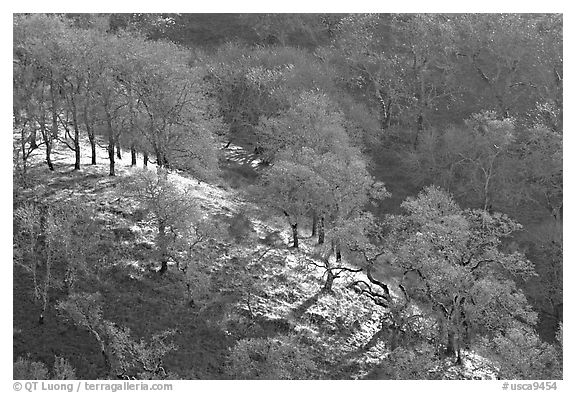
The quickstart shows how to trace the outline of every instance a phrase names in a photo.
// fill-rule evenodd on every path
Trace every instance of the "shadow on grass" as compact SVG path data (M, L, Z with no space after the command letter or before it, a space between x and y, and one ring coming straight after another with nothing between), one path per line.
M15 267L13 273L13 360L29 355L33 360L43 362L51 370L56 356L62 357L68 360L76 370L76 374L79 378L90 379L95 379L104 375L104 366L97 342L89 332L76 326L63 314L55 309L57 301L63 299L63 294L51 292L51 297L44 318L44 324L38 324L38 317L41 311L41 305L34 301L32 281L30 276L20 268Z
M307 299L291 311L291 316L295 318L299 318L313 305L317 302L320 297L326 294L327 293L320 290L315 294Z

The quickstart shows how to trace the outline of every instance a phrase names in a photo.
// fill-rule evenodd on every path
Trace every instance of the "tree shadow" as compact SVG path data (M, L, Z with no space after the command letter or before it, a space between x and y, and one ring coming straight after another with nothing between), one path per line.
M307 299L302 303L295 308L290 312L291 316L295 318L300 318L306 311L309 308L318 301L319 297L327 293L320 290L312 296Z

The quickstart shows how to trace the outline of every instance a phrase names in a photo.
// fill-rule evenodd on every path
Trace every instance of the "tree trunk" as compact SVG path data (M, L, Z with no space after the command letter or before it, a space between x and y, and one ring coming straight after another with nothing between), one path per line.
M143 154L143 166L146 167L147 167L148 161L148 153L145 151Z
M108 155L110 163L109 172L109 176L115 176L115 163L114 150L114 146L113 141L109 141L108 149Z
M160 168L164 167L163 155L158 151L155 152L156 158L156 163L158 168Z
M298 224L296 222L295 224L291 224L293 239L293 248L298 248L299 246L298 232L297 228Z
M39 316L38 324L43 324L44 322L44 318L46 313L48 300L48 295L46 291L44 294L43 304L41 312Z
M391 116L390 111L392 103L392 99L385 100L382 96L380 83L373 79L375 90L375 94L378 101L380 105L380 120L382 129L388 129L390 126Z
M30 148L32 149L36 149L38 146L36 141L37 137L37 132L36 128L32 127L31 133L29 138L30 140Z
M160 220L158 227L158 240L159 254L161 265L159 272L160 274L164 274L167 270L168 266L167 263L167 245L166 232L165 224Z
M490 167L487 175L485 176L484 193L484 207L483 209L485 212L489 212L489 207L491 206L490 201L490 183L492 175L492 171Z
M423 131L424 125L424 117L422 112L420 112L417 117L417 126L413 143L413 148L417 148L419 142L419 138L422 131Z
M488 86L493 95L497 102L500 111L503 118L508 118L508 109L507 109L501 94L499 94L494 85L494 81L487 77L483 70L482 70L477 62L476 57L477 59L477 53L471 57L472 63L476 69L476 70L480 77Z
M54 139L58 138L58 128L57 119L57 115L56 113L52 113L52 139Z
M324 221L324 217L320 217L318 225L318 244L323 244L325 241Z
M108 136L108 151L109 163L110 167L109 174L111 176L115 176L115 167L114 146L115 148L114 132L112 126L112 118L109 111L107 107L105 108L106 116L106 120Z
M387 129L390 128L392 116L391 118L391 110L392 100L389 99L385 108L385 115L382 124L383 129Z
M73 141L74 143L74 147L75 159L74 170L80 170L80 149L79 132L78 123L77 125L76 117L75 113L73 113L73 117L74 137Z
M75 143L75 161L74 170L80 170L80 161L81 155L79 137L79 132L78 128L76 128L75 133L76 142Z
M51 155L52 145L51 141L48 143L46 143L46 160L47 166L48 166L50 171L54 171L54 167L51 159Z
M454 356L454 355L458 356L458 358L460 357L459 348L456 341L456 336L454 331L452 327L449 326L448 329L447 336L446 351L446 355L450 356ZM458 360L456 361L461 360L461 359L456 359Z
M460 337L454 326L448 326L448 330L446 350L446 354L449 356L456 356L456 364L461 365L462 363Z
M54 84L52 81L50 84L50 94L52 109L51 107L52 119L52 139L54 139L58 138L58 115L56 105L56 96L54 92Z
M89 121L87 103L84 107L83 118L84 116L84 123L87 133L91 148L91 165L96 165L97 161L96 160L96 143L94 131L91 126Z
M449 355L453 355L455 352L454 339L454 335L452 331L450 330L449 330L447 335L446 354Z
M314 212L312 216L312 232L311 236L313 237L316 236L317 232L318 221L318 217L316 213Z
M95 165L97 164L96 155L96 142L94 136L92 136L91 140L90 138L91 152L91 165Z
M327 272L327 276L326 281L322 289L322 292L331 292L332 290L333 283L335 279L335 277L333 273L332 274L332 270L328 269Z
M40 121L40 125L41 133L45 143L46 147L45 156L46 154L46 162L49 169L49 170L54 171L54 167L51 159L52 141L52 134L51 136L45 126L44 120L44 116L42 114Z
M73 140L74 144L75 159L74 170L80 170L80 157L81 151L80 153L79 126L77 116L77 110L76 103L74 99L74 92L71 92L71 96L70 101L72 116L74 132L74 136Z
M136 150L134 146L132 146L131 149L131 166L136 166L137 156Z

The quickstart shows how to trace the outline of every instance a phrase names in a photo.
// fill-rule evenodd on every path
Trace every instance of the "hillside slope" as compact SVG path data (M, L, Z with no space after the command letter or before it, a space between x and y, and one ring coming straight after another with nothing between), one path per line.
M102 247L101 259L107 261L92 279L82 283L83 291L101 293L104 299L103 316L114 323L129 328L136 338L146 339L165 329L175 329L174 342L178 348L165 358L165 368L183 378L227 378L227 360L230 349L241 339L295 336L310 348L319 367L316 377L336 379L378 377L374 369L388 353L386 336L381 330L382 309L346 288L351 281L366 278L363 272L350 273L335 281L332 293L321 292L325 275L317 266L320 250L306 232L299 249L289 249L289 231L282 219L262 210L224 182L218 185L206 183L176 171L169 175L170 182L193 190L191 196L209 221L222 225L228 234L208 246L215 256L207 273L209 281L197 283L210 288L195 302L189 303L181 273L171 261L167 275L156 274L155 230L149 218L140 215L138 202L123 192L122 184L139 169L130 166L127 158L117 161L117 177L107 177L106 151L100 150L97 165L89 166L88 149L84 147L81 171L73 171L72 151L59 149L55 155L55 172L50 172L41 161L43 154L39 151L33 156L28 187L15 195L15 206L31 201L47 204L76 203L94 214ZM43 325L37 323L39 305L33 300L30 276L17 266L14 270L14 359L28 355L51 366L55 356L67 358L77 370L78 377L95 379L102 376L104 366L95 340L88 332L75 326L54 306L67 295L62 289L53 288ZM228 171L244 166L255 167L255 163L237 146L224 152L223 164ZM461 368L460 373L471 378L491 377L486 374L473 374ZM239 236L233 228L239 217L245 217ZM381 277L392 289L393 293L398 290L393 281ZM276 242L269 243L271 234L275 234ZM156 171L153 164L147 170Z

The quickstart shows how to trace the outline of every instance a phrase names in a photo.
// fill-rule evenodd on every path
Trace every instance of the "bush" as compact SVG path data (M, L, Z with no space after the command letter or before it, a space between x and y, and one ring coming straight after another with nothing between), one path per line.
M33 361L29 358L25 358L19 357L13 365L13 380L44 380L48 379L48 370L45 365L41 362L37 362Z
M256 232L252 223L245 213L239 212L229 219L229 229L228 227L229 235L237 242L242 242L246 241L252 237L256 234Z
M29 356L25 358L19 357L13 365L13 379L18 380L46 380L50 379L55 380L68 380L77 379L75 372L75 370L66 359L56 356L55 359L51 375L50 375L45 363L32 361Z
M257 338L240 340L230 353L229 360L228 372L231 377L239 379L312 379L317 372L317 367L310 353L310 349L300 344L295 336L279 336L275 338Z
M116 241L123 241L121 240L131 241L135 239L136 235L134 231L129 227L116 227L118 228L113 228L114 237Z
M75 372L75 370L65 358L56 357L55 360L53 370L53 379L58 380L72 380L77 379Z
M382 362L376 374L378 379L397 380L414 380L439 379L440 375L434 371L439 364L433 346L426 344L419 344L416 348L410 349L402 347L397 348L389 354L387 358Z
M276 247L281 247L285 245L282 237L280 233L280 231L274 231L268 234L264 237L266 238L262 239L262 243L269 246Z
M542 341L534 329L516 322L515 324L503 333L499 332L489 339L482 337L479 353L497 364L496 370L499 379L562 379L563 372L562 367L562 348L560 343L551 344ZM558 335L560 339L561 334L559 329Z

